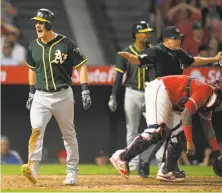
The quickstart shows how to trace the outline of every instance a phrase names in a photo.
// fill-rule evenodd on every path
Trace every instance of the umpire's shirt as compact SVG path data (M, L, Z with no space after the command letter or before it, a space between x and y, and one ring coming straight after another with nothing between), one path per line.
M160 77L170 75L179 75L183 73L183 69L190 67L194 62L194 58L186 53L183 49L173 50L172 50L168 48L162 43L158 45L145 50L143 54L139 56L140 63L140 67L149 67L149 73L150 80L152 80L158 77ZM183 36L176 27L172 26L169 26L164 30L163 35L166 38L180 38Z

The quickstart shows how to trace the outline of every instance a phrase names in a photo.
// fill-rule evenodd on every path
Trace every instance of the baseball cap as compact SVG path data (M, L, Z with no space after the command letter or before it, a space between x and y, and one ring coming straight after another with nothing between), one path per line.
M184 36L184 34L181 34L179 29L175 26L168 26L164 29L163 34L163 38L180 38Z

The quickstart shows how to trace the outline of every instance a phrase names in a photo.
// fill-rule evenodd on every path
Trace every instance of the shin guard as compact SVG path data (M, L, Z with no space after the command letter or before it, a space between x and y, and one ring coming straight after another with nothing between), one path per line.
M126 148L126 152L121 156L123 156L122 159L129 162L131 160L138 155L147 149L151 144L151 137L147 138L145 138L140 135L136 137L130 145Z

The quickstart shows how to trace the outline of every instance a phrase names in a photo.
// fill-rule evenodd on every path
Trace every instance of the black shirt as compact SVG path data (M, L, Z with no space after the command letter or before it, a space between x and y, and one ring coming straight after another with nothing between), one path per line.
M172 50L166 47L161 43L157 46L155 46L145 50L145 54L141 55L140 54L139 60L140 58L140 65L142 68L145 67L149 67L149 75L151 80L156 79L154 78L170 75L179 75L183 73L183 69L186 68L190 67L194 62L194 58L181 49L177 50ZM150 67L150 63L154 65L154 70Z

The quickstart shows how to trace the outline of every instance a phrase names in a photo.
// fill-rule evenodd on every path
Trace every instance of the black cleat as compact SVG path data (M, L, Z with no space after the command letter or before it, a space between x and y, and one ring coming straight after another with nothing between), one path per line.
M148 178L150 174L150 170L149 163L143 162L145 161L139 161L139 165L138 174L143 178Z
M186 175L185 171L178 168L177 169L173 171L174 176L176 177L176 181L184 181L186 176Z

